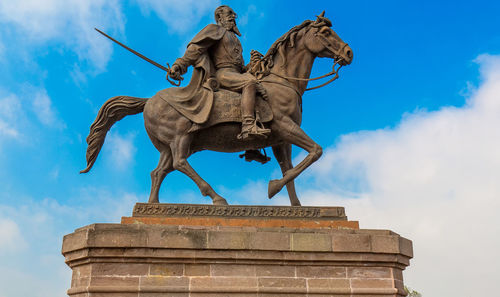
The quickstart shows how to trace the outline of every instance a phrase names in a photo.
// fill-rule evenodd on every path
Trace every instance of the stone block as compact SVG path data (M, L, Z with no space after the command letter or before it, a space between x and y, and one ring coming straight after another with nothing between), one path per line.
M413 248L412 241L402 237L400 237L400 243L399 245L401 254L411 258L413 258Z
M96 224L88 229L88 245L92 246L107 247L142 247L147 246L148 239L148 235L145 229L132 225L130 229L125 226L111 224Z
M392 272L391 268L387 267L374 267L365 266L361 267L347 267L347 277L350 278L391 278L392 276Z
M190 297L189 294L190 293L165 293L167 292L161 294L155 293L143 292L139 292L139 296L137 297Z
M190 287L191 289L224 288L233 288L235 287L243 289L244 288L257 288L257 278L228 277L191 277Z
M371 236L367 234L334 234L332 238L332 244L334 252L371 252Z
M365 279L360 278L356 279L351 279L351 287L354 288L393 288L393 280L389 279Z
M212 264L211 267L211 271L210 275L213 276L240 276L253 277L256 275L256 271L255 266L251 265L226 264Z
M90 282L90 286L123 286L138 287L139 285L139 277L135 276L134 277L126 276L92 276Z
M393 279L403 281L403 274L401 269L397 268L392 268L392 275Z
M209 264L185 264L184 269L184 275L187 276L210 276L210 271L211 269Z
M149 270L149 264L133 263L111 263L107 262L105 263L94 263L91 265L92 269L92 276L138 276L147 274Z
M308 265L306 266L297 266L296 273L297 277L314 278L346 278L346 267L330 266L318 266Z
M315 279L307 279L308 288L312 289L317 288L328 288L343 289L347 290L350 289L350 283L349 279L343 278L319 278Z
M296 267L294 266L282 265L276 264L274 265L256 265L256 276L259 277L295 277L296 273Z
M182 276L170 276L168 277L164 276L160 276L145 276L140 278L140 284L141 288L153 286L156 287L168 287L185 288L187 291L189 284L189 278Z
M87 244L87 239L86 241L88 230L83 229L85 230L77 230L73 233L64 236L63 239L62 252L63 254L68 252L71 251L79 250L80 248L84 248Z
M85 264L83 265L79 265L72 268L72 278L79 278L86 277L90 277L92 268L91 264Z
M393 254L399 253L399 247L400 243L399 236L395 235L372 235L371 238L371 242L372 252L379 253L395 253Z
M259 278L258 281L258 286L261 288L275 288L273 289L280 288L306 288L306 282L305 278L285 278L271 277L267 277L265 278Z
M250 248L253 250L276 250L285 251L290 250L290 234L282 232L253 232L250 243Z
M150 238L149 243L152 246L167 248L190 249L203 249L207 247L207 231L203 230L191 229L183 229L179 230L178 228L164 229L158 228L148 237Z
M402 294L400 295L406 294L404 287L404 284L402 280L394 280L394 287L398 290L398 294Z
M198 293L194 292L189 295L189 297L229 297L227 296L236 297L259 297L262 295L255 293L243 293L230 291L232 292L228 293L230 292L218 293L205 293L207 292ZM282 295L278 296L281 297L281 296Z
M252 234L247 232L227 231L208 231L208 248L213 249L250 249L251 241Z
M371 229L361 229L357 230L352 230L351 233L361 234L376 235L398 235L398 234L394 232L389 230Z
M72 278L71 283L71 287L88 287L90 284L90 277L75 277L77 278Z
M322 252L327 252L332 251L332 243L330 234L304 233L291 233L291 250L294 251Z
M149 275L154 276L180 276L184 275L184 264L169 263L165 263L157 264L159 263L154 263L149 266Z
M98 292L94 293L91 293L87 296L92 297L137 297L138 294L137 293L117 292Z

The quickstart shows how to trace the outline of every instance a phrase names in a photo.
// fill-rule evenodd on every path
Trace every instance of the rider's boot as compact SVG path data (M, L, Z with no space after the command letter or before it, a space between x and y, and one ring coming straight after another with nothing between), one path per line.
M242 128L241 133L236 137L239 139L247 139L248 137L252 137L267 138L271 131L272 130L265 128L257 126L257 122L254 116L245 116L243 117Z

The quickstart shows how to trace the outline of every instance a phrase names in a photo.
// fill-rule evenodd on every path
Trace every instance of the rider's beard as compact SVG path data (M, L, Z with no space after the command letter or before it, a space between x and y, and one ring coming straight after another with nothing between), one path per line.
M227 20L221 19L220 21L223 27L230 31L233 31L236 35L241 36L241 34L234 20Z

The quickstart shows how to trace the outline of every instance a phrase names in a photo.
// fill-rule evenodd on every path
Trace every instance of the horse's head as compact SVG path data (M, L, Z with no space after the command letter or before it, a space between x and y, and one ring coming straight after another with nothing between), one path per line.
M341 65L347 65L351 63L353 58L353 53L351 48L338 36L336 32L331 29L332 24L330 20L324 16L324 11L316 18L318 19L310 24L310 29L304 34L304 42L307 49L319 57L327 57L333 59Z

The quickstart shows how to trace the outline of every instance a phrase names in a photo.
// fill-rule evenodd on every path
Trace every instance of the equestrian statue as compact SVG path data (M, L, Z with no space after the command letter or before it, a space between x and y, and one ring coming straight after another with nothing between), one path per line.
M269 181L268 194L270 199L286 185L292 207L301 205L295 190L294 179L321 156L323 149L300 128L302 117L302 96L305 91L321 87L335 80L341 67L350 64L353 58L352 50L331 28L332 22L322 13L313 21L307 20L289 30L274 43L265 55L252 50L250 64L244 65L241 44L237 36L241 36L236 24L236 15L230 7L223 5L214 10L216 24L210 24L200 31L188 45L184 55L176 60L172 66L163 66L130 49L98 30L103 34L140 57L167 71L167 81L178 86L189 66L193 67L191 82L185 87L174 87L162 90L150 98L139 98L127 96L116 96L104 103L90 129L86 158L87 166L81 173L89 172L95 162L108 131L114 123L129 115L143 113L147 133L160 154L159 164L151 173L152 182L149 203L159 203L159 188L168 173L177 170L185 174L195 182L204 196L210 196L213 204L222 205L228 204L191 166L187 160L191 154L201 151L235 152L246 151L243 155L247 161L267 162L268 158L260 153L260 149L271 147L283 174L283 178ZM316 78L309 78L314 60L318 57L332 58L334 63L331 72ZM304 149L309 154L294 168L291 161L291 148L292 144ZM308 82L331 76L330 80L316 87L307 89Z

